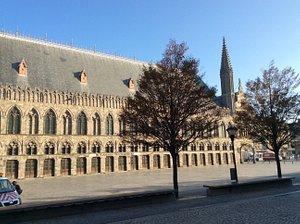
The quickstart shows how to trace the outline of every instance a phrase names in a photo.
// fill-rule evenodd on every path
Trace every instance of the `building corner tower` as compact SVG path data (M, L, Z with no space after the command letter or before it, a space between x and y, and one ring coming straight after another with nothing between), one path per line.
M222 55L220 72L221 86L222 96L221 94L222 99L222 103L224 107L229 108L230 110L231 116L235 111L235 95L234 90L233 73L226 45L225 39L223 36L223 42Z

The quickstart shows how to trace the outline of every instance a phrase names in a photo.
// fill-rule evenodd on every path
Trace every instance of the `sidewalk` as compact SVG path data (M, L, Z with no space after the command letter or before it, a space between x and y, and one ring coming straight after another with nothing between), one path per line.
M22 200L24 206L38 205L68 200L75 200L93 198L110 197L128 194L132 194L148 192L153 192L159 190L169 190L173 188L172 179L172 169L165 169L161 170L155 170L133 171L121 173L114 173L83 176L47 178L24 179L18 181L23 189ZM205 184L217 184L230 183L229 170L232 166L226 165L220 166L193 167L183 168L179 168L179 191L181 197L191 197L196 194L204 197L207 191L202 186ZM255 164L246 163L238 165L238 173L240 182L252 179L261 179L267 177L276 177L277 174L275 162L259 162ZM300 161L281 163L283 176L296 176L296 181L300 181Z

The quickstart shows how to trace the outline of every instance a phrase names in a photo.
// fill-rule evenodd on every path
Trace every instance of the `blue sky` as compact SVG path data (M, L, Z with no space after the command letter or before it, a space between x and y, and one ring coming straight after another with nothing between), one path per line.
M281 69L287 66L293 67L300 74L300 0L174 0L59 0L44 1L32 0L0 0L0 29L12 32L16 32L17 26L20 33L41 38L68 44L72 43L76 46L87 48L95 48L99 51L152 62L156 62L160 60L166 45L171 37L179 42L186 42L190 48L189 54L200 60L200 71L205 74L204 81L211 86L216 86L220 93L220 86L219 73L221 60L222 38L225 36L234 73L235 88L237 89L238 77L244 83L261 75L261 70L268 67L271 60L275 59L275 65Z

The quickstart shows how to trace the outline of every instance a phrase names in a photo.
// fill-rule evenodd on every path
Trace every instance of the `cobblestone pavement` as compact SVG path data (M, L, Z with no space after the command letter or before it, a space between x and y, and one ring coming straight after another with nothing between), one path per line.
M115 222L121 224L138 224L143 223L152 224L166 223L179 224L183 223L188 224L201 223L210 224L230 224L254 223L265 224L269 223L278 224L296 224L300 223L300 215L299 211L300 205L300 191L299 191L288 194L284 194L273 196L254 198L256 199L250 199L224 203L190 208L184 208L177 211L161 214L152 215L140 218L129 219L125 221Z
M103 209L99 208L99 211L90 213L61 217L54 217L49 220L35 220L34 224L57 224L62 223L66 224L115 223L125 224L130 223L170 223L175 224L188 223L234 223L285 223L300 223L300 162L282 162L282 172L284 176L295 176L294 186L290 188L253 192L212 197L206 197L202 184L229 183L229 166L214 166L187 168L179 168L180 199L155 203L148 202L143 205ZM23 198L24 204L41 203L70 199L112 195L160 189L172 189L172 169L166 170L157 170L88 176L35 179L19 180L25 192ZM269 177L276 177L276 163L255 163L257 164L247 163L238 166L239 181L243 182L251 179L257 179ZM44 196L38 195L43 192Z
M300 215L299 211L300 197L300 186L296 186L282 190L275 189L266 191L227 195L215 197L192 197L169 201L164 201L153 203L147 203L136 206L135 205L113 209L100 209L95 212L69 216L59 217L54 217L50 219L31 222L25 222L22 224L28 224L32 223L39 224L88 224L95 223L99 224L103 223L126 224L170 224L191 224L197 223L210 224L245 224L243 223L266 224L272 223L279 224L296 224L300 223Z
M172 169L162 169L162 170L128 171L130 172L79 176L43 178L26 179L18 181L23 189L22 199L23 201L23 206L69 200L93 197L101 197L114 196L126 193L135 193L148 191L172 189ZM229 183L229 169L233 166L227 165L220 166L193 167L185 168L179 168L179 189L182 197L187 197L192 196L196 193L198 195L205 195L205 190L202 186L204 184ZM248 163L238 164L238 172L240 183L249 179L258 179L268 177L276 177L276 163L259 162L255 164ZM283 176L296 176L296 182L300 182L300 161L295 162L282 162L282 170Z

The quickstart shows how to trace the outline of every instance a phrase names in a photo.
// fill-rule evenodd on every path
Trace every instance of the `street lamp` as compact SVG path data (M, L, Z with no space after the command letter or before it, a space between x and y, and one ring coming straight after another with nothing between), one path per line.
M234 168L234 172L235 178L231 178L231 179L235 179L237 184L238 182L237 168L236 163L235 153L234 146L234 139L236 135L237 131L237 128L233 126L229 126L227 129L227 131L231 140L232 144L233 154Z
M244 146L241 146L240 151L240 164L244 163L243 162L242 151L242 147Z

